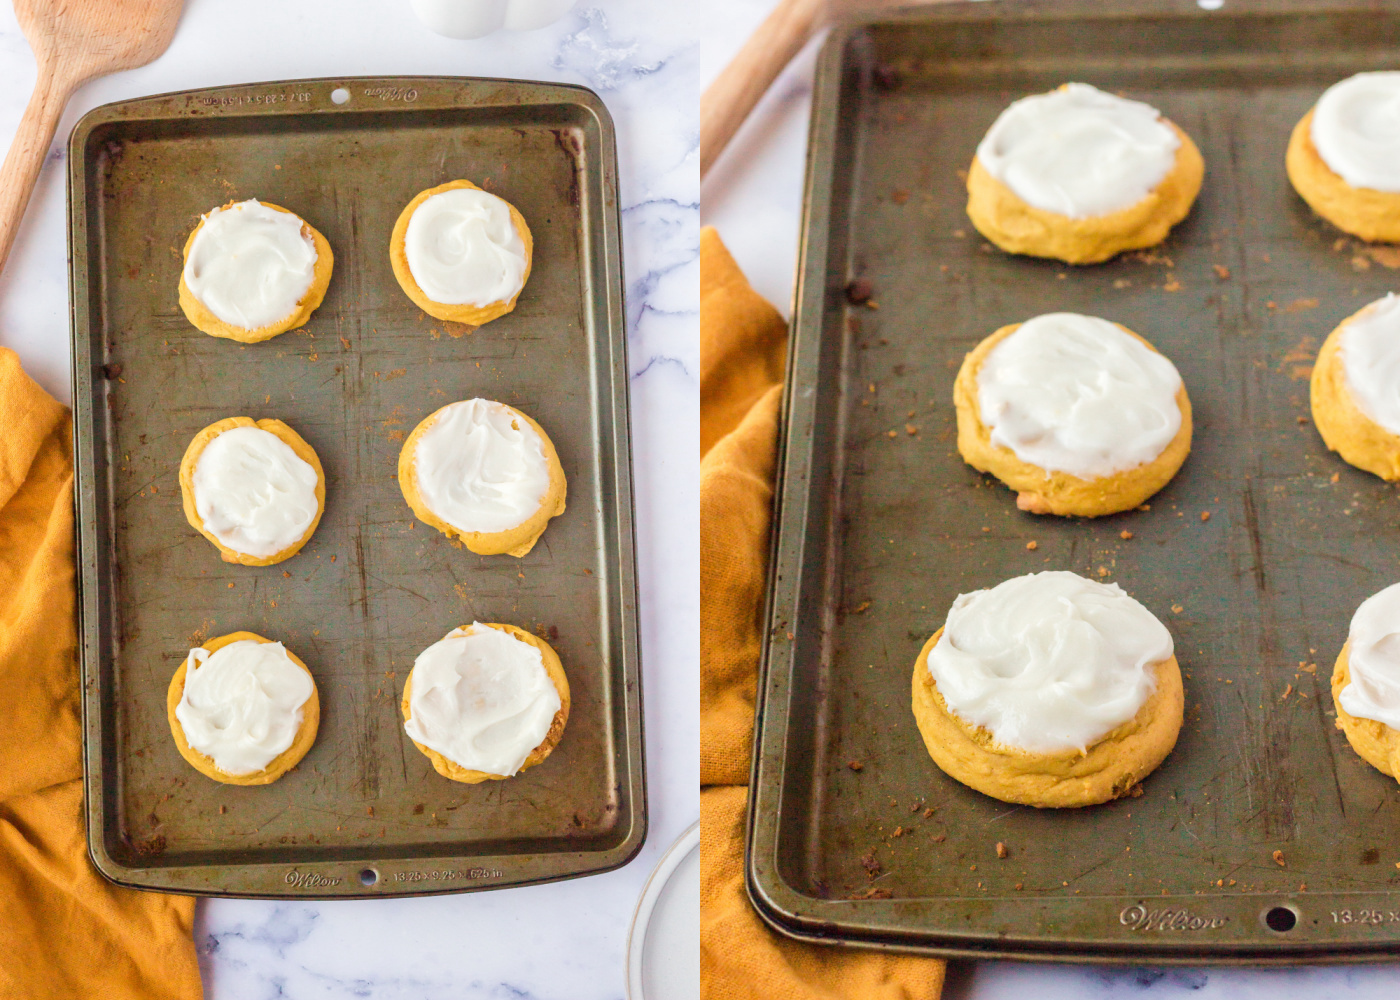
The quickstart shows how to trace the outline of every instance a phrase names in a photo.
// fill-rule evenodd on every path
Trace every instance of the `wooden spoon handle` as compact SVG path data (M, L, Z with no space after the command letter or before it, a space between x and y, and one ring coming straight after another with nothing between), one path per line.
M47 72L41 62L39 78L0 171L0 270L4 267L66 103L74 88L51 72Z
M781 0L778 4L726 67L704 92L700 104L700 146L702 179L759 100L782 70L817 30L824 0Z

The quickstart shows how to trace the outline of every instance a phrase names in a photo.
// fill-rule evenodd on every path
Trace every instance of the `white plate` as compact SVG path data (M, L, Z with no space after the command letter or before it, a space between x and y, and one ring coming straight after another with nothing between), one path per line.
M699 1000L699 961L700 831L698 821L681 835L662 857L645 885L629 932L627 988L628 1000Z

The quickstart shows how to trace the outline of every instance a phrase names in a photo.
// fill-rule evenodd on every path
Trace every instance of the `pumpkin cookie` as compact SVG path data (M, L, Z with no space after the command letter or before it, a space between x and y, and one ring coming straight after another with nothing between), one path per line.
M421 421L405 441L399 456L398 479L403 495L417 517L450 537L457 536L473 552L485 555L505 553L519 557L528 554L552 518L565 512L566 479L552 442L541 426L524 413L506 404L475 398L444 406Z
M1190 450L1192 427L1190 402L1176 368L1141 336L1107 320L1070 313L1051 313L997 330L966 356L954 385L959 452L970 466L992 474L1018 493L1017 506L1030 512L1095 517L1132 509L1164 487L1181 467Z
M1313 420L1326 445L1350 464L1389 481L1400 480L1400 299L1390 293L1344 320L1327 338L1319 352L1310 380L1310 401Z
M513 310L531 271L533 242L525 219L513 205L465 180L455 180L421 192L402 210L391 234L390 257L394 275L409 298L431 317L478 327Z
M192 439L182 460L179 476L185 513L189 523L219 549L224 561L252 566L272 565L294 556L313 535L324 509L325 477L317 453L294 430L280 420L229 417L205 427Z
M1023 98L1005 109L980 143L968 173L968 216L981 235L1005 251L1081 264L1101 262L1123 251L1156 246L1189 212L1203 180L1204 164L1198 149L1184 132L1149 105L1111 95L1085 84L1069 83L1049 93Z
M205 333L246 343L260 342L305 324L324 299L333 271L333 252L322 234L286 208L252 199L241 202L230 202L204 215L184 245L184 263L179 284L179 304L191 323Z
M303 661L281 645L254 633L241 631L216 638L191 651L172 678L167 695L167 716L176 745L183 758L199 771L218 782L239 785L264 785L275 781L301 761L316 739L319 722L319 698L314 679Z
M569 684L558 655L547 642L513 625L475 623L455 630L419 654L405 684L401 705L407 735L442 776L465 783L501 780L542 762L559 743L570 711Z
M1386 775L1400 779L1400 657L1397 653L1396 637L1400 630L1400 583L1384 589L1362 603L1351 621L1348 638L1337 658L1331 680L1331 688L1337 717L1335 725L1342 730L1358 755Z
M1175 744L1183 720L1183 687L1169 632L1149 611L1113 584L1105 585L1065 572L1046 572L1011 579L993 588L958 596L943 626L925 644L914 665L912 692L914 718L930 756L946 774L976 790L1003 801L1040 807L1077 807L1101 803L1127 794L1165 759Z
M1330 87L1293 129L1285 158L1286 172L1296 192L1319 215L1343 231L1372 242L1400 243L1400 131L1396 127L1393 109L1400 100L1400 71L1359 73Z

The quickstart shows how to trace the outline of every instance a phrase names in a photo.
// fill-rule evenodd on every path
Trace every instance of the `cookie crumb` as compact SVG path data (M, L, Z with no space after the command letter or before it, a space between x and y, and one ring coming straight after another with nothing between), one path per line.
M887 436L891 439L897 438L897 431L892 429L887 432Z
M867 853L861 856L860 863L865 870L868 878L872 880L880 873L882 867L879 861L874 854L874 848L871 848Z
M909 191L902 189L898 189L893 192L891 197L894 203L898 205L904 205L909 199L910 195Z
M1340 473L1333 473L1330 478L1330 482L1335 484L1339 481L1340 477Z
M1182 286L1175 276L1171 276L1163 286L1163 291L1170 292L1177 292L1181 290Z
M1296 418L1298 425L1305 425L1309 423L1308 417L1299 414Z
M1023 883L1019 882L1014 885L1015 890L1023 890Z
M874 887L872 886L862 891L849 894L846 898L850 900L885 899L892 898L892 892L888 889L881 887Z
M1213 269L1220 280L1228 280L1231 276L1230 269L1226 266L1218 264L1212 264Z
M857 614L862 613L870 607L872 603L870 600L863 601L852 609L852 613Z
M923 810L923 817L927 819L928 818L932 817L935 811L933 807L928 807ZM1399 863L1396 867L1400 867Z
M1211 515L1209 511L1202 511L1200 515L1200 519L1203 523L1210 519Z
M896 827L891 836L892 839L902 837L906 832L902 825Z
M1099 566L1097 572L1099 577L1103 578L1108 576L1110 572L1108 568L1104 566Z
M1291 683L1288 683L1279 699L1281 701L1286 700L1293 691L1293 687Z
M946 839L946 835L940 834L933 838L933 843L943 843Z
M1030 551L1034 551L1038 548L1038 544L1036 540L1031 540L1026 543L1026 549Z
M1134 537L1133 532L1126 529L1120 532L1120 539L1125 540L1130 540Z
M1145 503L1140 505L1135 509L1145 512L1150 511L1151 507L1150 503Z
M1275 863L1282 867L1286 867L1286 865L1282 851L1277 849L1272 852L1272 857Z
M1009 857L1009 851L1003 842L997 842L995 848L997 857L1000 859L1005 859Z
M859 772L863 770L863 762L852 760L847 765L850 770L854 772Z
M911 436L917 434L918 430L917 426L912 424L906 423L905 428L907 434Z

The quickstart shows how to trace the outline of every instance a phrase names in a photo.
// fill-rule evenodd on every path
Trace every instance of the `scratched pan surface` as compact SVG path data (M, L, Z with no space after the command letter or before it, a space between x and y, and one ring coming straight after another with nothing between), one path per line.
M981 5L836 31L819 61L784 433L749 846L749 893L770 923L792 936L836 943L959 954L1079 960L1267 962L1379 957L1400 944L1400 786L1358 759L1336 728L1327 679L1357 604L1400 577L1400 510L1393 488L1330 455L1307 420L1309 365L1319 343L1341 319L1400 284L1395 250L1369 251L1313 216L1287 185L1282 160L1290 129L1329 83L1359 70L1400 67L1400 13L1394 5L1347 8L1239 6L1207 14L1192 4L1106 7ZM1134 797L1084 811L1019 809L973 792L940 773L924 750L908 704L913 661L958 594L1047 568L1118 582L1169 626L1185 676L1187 718L1175 751ZM1057 309L1102 315L1140 332L1176 362L1191 395L1196 422L1194 453L1149 509L1091 521L1037 517L1017 511L1011 491L965 466L955 452L952 384L963 355L997 327ZM962 178L979 138L1009 101L1077 79L1153 103L1198 141L1208 168L1195 210L1156 253L1083 269L1006 255L984 244L966 222ZM874 306L849 306L841 291L857 275L874 284Z
M105 106L82 119L69 142L74 384L89 846L99 869L123 884L209 894L368 896L489 888L588 874L625 864L642 844L645 820L625 357L613 128L601 100L582 88L509 81L413 78L296 81L176 94ZM509 622L549 637L569 673L573 707L563 740L546 762L509 780L468 786L439 777L403 733L398 701L416 655L460 623ZM412 518L394 477L402 438L439 405L476 396L505 401L534 416L554 439L569 482L568 506L526 558L476 556ZM165 713L165 688L192 644L242 628L282 641L308 664L318 683L322 712L318 741L297 769L269 787L219 785L192 770L175 751ZM335 250L335 272L325 302L304 328L249 347L199 333L176 304L182 244L204 210L253 196L293 209L322 232ZM176 471L187 443L202 426L228 415L283 418L317 450L327 475L326 512L314 537L298 556L271 568L232 567L184 521ZM533 271L514 313L475 331L426 318L401 291L389 268L388 237L400 209L420 189L465 176L515 203L534 233Z

